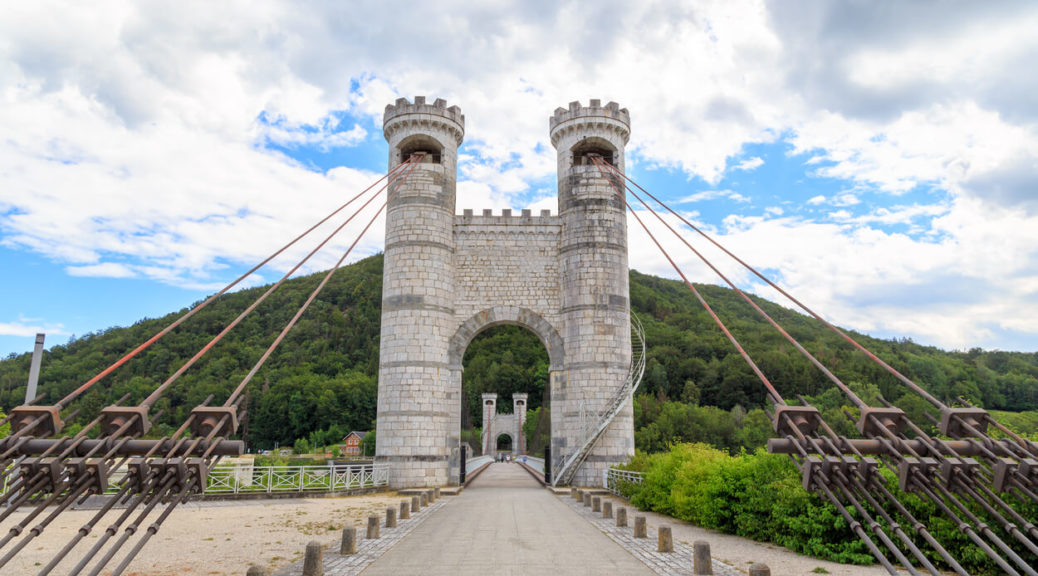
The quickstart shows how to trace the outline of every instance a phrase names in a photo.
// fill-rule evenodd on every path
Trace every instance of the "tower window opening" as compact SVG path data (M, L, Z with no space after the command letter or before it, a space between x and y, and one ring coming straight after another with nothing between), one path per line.
M587 166L594 165L593 156L599 156L606 164L615 165L614 156L615 152L611 149L601 145L590 144L588 145L580 145L573 149L573 166Z
M423 155L419 163L430 164L441 164L441 154L437 151L426 149L410 149L401 151L400 162L407 162L411 156L417 154L421 154Z

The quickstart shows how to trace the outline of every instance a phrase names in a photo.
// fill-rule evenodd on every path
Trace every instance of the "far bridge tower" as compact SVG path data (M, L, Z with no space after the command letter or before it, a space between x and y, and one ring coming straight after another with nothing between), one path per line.
M631 399L631 345L625 205L616 188L590 161L595 153L622 171L630 123L628 111L611 102L603 107L598 100L557 109L549 122L551 142L557 151L559 191L558 215L545 211L535 216L530 210L455 214L456 154L464 136L465 120L458 107L416 96L414 103L401 98L385 109L384 133L388 142L390 171L418 151L426 154L404 183L391 187L387 211L378 402L376 460L391 464L391 482L395 487L438 486L457 481L460 432L462 358L471 339L482 330L502 323L522 326L537 334L549 353L552 467L575 485L599 484L603 470L634 455ZM514 447L523 446L520 438L512 438Z

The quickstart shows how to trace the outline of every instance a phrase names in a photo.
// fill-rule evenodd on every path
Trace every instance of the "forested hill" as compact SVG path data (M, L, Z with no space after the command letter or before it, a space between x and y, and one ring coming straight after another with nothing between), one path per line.
M370 430L375 417L382 260L378 254L340 270L251 384L246 436L253 446L264 447L322 433L332 440L350 430ZM765 398L760 384L683 284L631 271L631 305L645 326L649 360L640 393L723 409L760 407ZM948 352L907 341L888 341L855 335L882 358L941 398L965 397L986 408L1015 411L1038 409L1038 354L994 351ZM212 393L220 403L243 377L319 281L319 274L288 281L175 384L157 406L165 411L162 421L166 426L183 421L189 411ZM80 400L82 419L129 392L133 403L139 401L217 333L266 288L260 287L225 295L96 386ZM702 293L785 397L800 393L817 397L830 388L829 382L729 289L701 285ZM182 311L81 337L45 352L39 385L48 402L55 402L181 315ZM466 399L475 403L483 390L504 392L496 375L508 373L512 386L530 391L530 409L538 407L547 371L547 355L532 333L519 329L503 329L475 342L466 356ZM899 383L814 320L761 299L757 301L836 374L868 395L878 392L909 410L918 409L916 399L905 395ZM0 360L0 406L5 412L22 401L31 355L27 353ZM471 415L478 426L479 409Z

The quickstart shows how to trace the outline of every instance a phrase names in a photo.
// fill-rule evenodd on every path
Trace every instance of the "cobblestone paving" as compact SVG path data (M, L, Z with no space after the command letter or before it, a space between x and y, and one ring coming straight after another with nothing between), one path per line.
M434 512L449 503L450 499L441 496L436 502L423 508L418 512L411 511L409 520L397 518L397 528L386 528L384 511L381 517L380 539L366 539L366 525L357 526L357 554L344 556L339 554L340 540L325 544L325 549L323 553L324 576L353 576L358 574L421 524ZM302 572L303 558L295 563L272 572L270 576L299 576ZM411 499L400 497L402 501Z
M680 542L674 542L674 552L668 553L657 552L657 532L649 531L646 538L633 538L634 517L638 515L638 510L619 500L610 499L613 503L613 518L603 518L601 512L593 512L591 507L585 507L582 501L578 501L567 494L556 494L559 498L578 514L594 525L615 542L643 562L652 570L658 574L668 576L686 576L692 574L692 547ZM712 563L714 576L744 576L745 572L714 559ZM616 527L615 522L616 509L627 506L628 527ZM606 495L600 494L596 496L606 499Z

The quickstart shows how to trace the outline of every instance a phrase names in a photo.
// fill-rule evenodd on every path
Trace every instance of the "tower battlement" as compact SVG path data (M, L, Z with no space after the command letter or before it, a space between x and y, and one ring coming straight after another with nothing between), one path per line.
M625 108L620 108L619 104L611 101L603 107L599 99L591 99L588 106L582 106L579 101L570 102L568 109L560 107L555 110L553 116L549 119L551 138L554 144L558 139L558 133L565 130L567 123L573 122L611 125L616 130L621 131L624 143L626 143L630 133L630 118L629 111Z
M431 104L427 104L425 96L416 96L413 104L405 98L398 98L394 103L386 106L383 119L384 133L387 140L391 140L394 133L405 127L416 128L423 125L426 129L437 127L452 134L456 140L455 145L460 145L464 137L465 117L457 105L447 106L447 101L439 97Z

